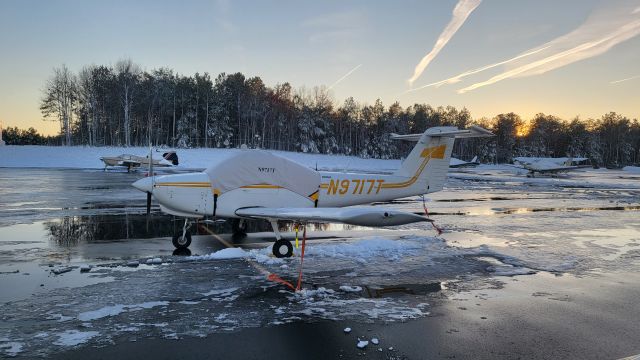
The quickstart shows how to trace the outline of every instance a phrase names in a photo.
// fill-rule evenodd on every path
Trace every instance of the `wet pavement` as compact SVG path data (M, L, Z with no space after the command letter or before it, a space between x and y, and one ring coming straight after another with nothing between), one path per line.
M604 180L589 173L574 175L566 181L554 179L532 181L500 173L454 173L443 192L431 195L426 203L437 224L447 230L439 237L428 223L381 229L333 225L311 225L304 265L304 291L296 293L264 276L270 272L292 283L297 279L300 258L276 259L269 255L272 236L266 223L251 223L249 236L233 236L227 224L197 226L189 253L175 253L169 237L181 224L180 220L160 213L156 206L145 216L145 196L129 185L142 175L90 170L0 169L0 357L139 358L152 345L154 358L200 358L209 351L235 358L260 357L267 348L283 357L404 358L443 357L490 358L534 357L601 358L621 357L640 353L639 317L640 271L640 178L618 179L615 174ZM414 197L383 205L420 213L422 199ZM369 340L380 337L380 347L370 343L363 351L356 347L358 338ZM296 347L276 346L273 341L295 342L291 333L305 338ZM295 237L290 224L280 224L287 237ZM222 350L221 344L235 344L236 351ZM347 326L354 328L352 335L341 332ZM243 250L233 253L226 249L229 245ZM239 339L245 339L245 346L238 351ZM303 350L317 349L313 356Z

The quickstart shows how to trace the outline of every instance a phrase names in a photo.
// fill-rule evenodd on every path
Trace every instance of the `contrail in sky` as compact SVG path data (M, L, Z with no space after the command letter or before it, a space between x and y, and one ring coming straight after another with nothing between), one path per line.
M431 51L423 57L414 70L414 74L408 81L411 86L417 78L419 78L429 64L439 53L464 23L473 10L480 5L481 0L460 0L454 8L452 18L448 24L440 35Z
M529 56L544 50L548 48L549 46L534 50L530 51L507 60L485 66L468 71L447 79L432 83L416 88L407 90L403 94L420 90L429 87L439 87L446 84L453 84L461 81L465 77L499 66L518 60L524 57Z
M329 86L327 90L329 90L331 89L353 73L354 72L360 67L363 65L361 64L359 64L348 72L346 74L336 81L330 86Z
M624 5L622 6L605 8L595 12L581 25L573 31L557 38L543 45L536 55L521 61L516 61L507 68L507 70L485 81L479 82L458 90L458 93L463 93L510 78L538 75L586 59L605 53L616 45L640 34L640 13L634 9Z
M624 79L613 81L610 82L610 84L615 84L638 78L640 78L640 75L636 75L636 76L629 77Z

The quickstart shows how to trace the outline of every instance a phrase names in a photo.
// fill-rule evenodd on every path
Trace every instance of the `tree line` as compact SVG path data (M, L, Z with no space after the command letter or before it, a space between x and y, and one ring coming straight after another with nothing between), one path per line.
M589 158L594 165L617 167L640 162L640 126L638 122L612 112L597 119L564 119L541 113L526 121L514 113L500 114L493 118L472 119L469 110L419 104L403 107L397 102L387 107L378 99L372 104L361 104L351 97L337 105L325 87L294 88L287 82L268 87L259 77L246 77L241 73L221 73L213 80L208 73L185 76L165 67L144 72L138 64L126 58L112 66L88 65L75 74L64 65L54 69L44 88L40 107L44 118L60 122L59 144L67 145L114 146L164 146L180 148L199 147L232 148L243 147L381 158L397 158L405 156L412 144L390 140L390 133L421 133L428 127L449 125L464 128L474 124L490 129L497 136L487 139L472 139L456 142L454 156L467 160L477 155L481 161L505 163L517 156L581 156Z

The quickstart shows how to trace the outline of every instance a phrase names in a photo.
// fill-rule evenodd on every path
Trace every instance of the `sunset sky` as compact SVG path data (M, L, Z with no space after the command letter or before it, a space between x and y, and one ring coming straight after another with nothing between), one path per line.
M508 0L398 1L140 1L2 0L0 6L0 120L5 126L34 127L47 135L57 132L59 124L43 121L39 109L41 90L53 67L65 64L75 72L89 64L113 64L120 58L130 58L148 70L165 65L181 74L233 72L241 71L248 76L260 76L269 85L288 82L297 87L329 86L338 105L348 96L370 104L380 97L386 106L398 100L403 107L417 102L440 106L468 107L475 119L512 111L526 118L540 111L564 117L598 117L611 110L632 118L640 118L640 24L640 1L512 1Z

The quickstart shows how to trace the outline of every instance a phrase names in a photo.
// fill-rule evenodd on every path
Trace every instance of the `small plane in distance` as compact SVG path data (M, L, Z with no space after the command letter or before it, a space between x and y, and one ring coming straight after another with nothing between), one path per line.
M474 156L472 160L467 162L468 161L466 161L451 157L450 162L449 168L457 168L474 167L478 166L480 164L477 156Z
M558 173L571 171L585 166L572 165L576 162L583 162L589 159L584 158L575 158L571 157L567 158L537 158L519 157L514 159L515 162L521 165L524 169L528 170L527 177L535 177L535 173L557 175Z
M110 167L126 167L129 172L132 168L147 167L151 165L155 167L167 167L179 165L177 154L174 150L163 152L162 158L158 159L151 156L152 153L146 157L129 154L122 154L118 156L110 157L101 157L100 160L104 162L105 168ZM148 163L151 158L152 164Z
M350 206L390 200L440 191L446 179L455 138L484 137L494 136L488 130L473 126L463 131L455 127L433 127L420 134L399 135L393 134L392 139L418 142L396 172L390 175L317 171L269 152L258 150L242 150L201 172L147 177L137 181L132 185L147 194L147 211L149 211L151 197L155 198L163 212L185 218L184 227L173 236L173 244L177 249L189 247L191 240L189 230L192 220L206 217L232 219L234 232L245 232L247 219L262 219L270 222L276 237L272 250L275 257L291 257L294 248L289 240L282 238L277 225L277 220L286 220L298 223L321 223L334 222L365 226L392 226L418 222L431 222L426 217L413 213L378 207L354 207Z

